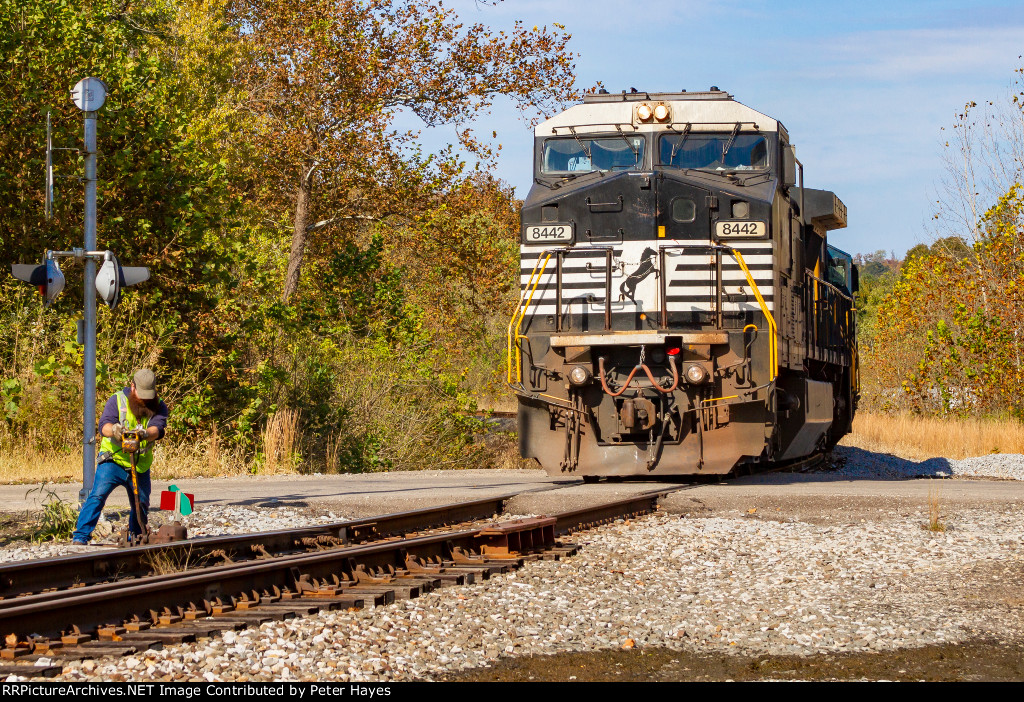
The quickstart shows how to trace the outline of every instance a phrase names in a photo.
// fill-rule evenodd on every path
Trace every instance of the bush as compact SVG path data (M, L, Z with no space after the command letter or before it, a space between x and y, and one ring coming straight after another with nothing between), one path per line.
M36 492L45 493L47 499L43 506L43 510L39 517L38 524L32 535L33 541L67 540L71 538L77 522L78 510L72 505L62 499L44 483L38 488L29 492Z

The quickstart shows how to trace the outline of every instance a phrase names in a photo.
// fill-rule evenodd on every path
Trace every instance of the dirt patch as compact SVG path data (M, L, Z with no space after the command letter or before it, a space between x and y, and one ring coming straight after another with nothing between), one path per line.
M30 542L34 531L39 527L39 518L38 513L0 513L0 546L6 546L16 542Z
M642 650L617 650L502 659L492 667L477 669L446 677L446 681L481 681L520 682L524 681L637 682L799 680L998 681L1024 681L1024 645L983 641L893 651L805 656L766 656L701 655L664 649Z
M943 588L952 598L961 602L963 607L969 611L1004 612L1018 615L1024 607L1024 564L1020 561L978 563L953 577L944 580ZM1019 626L1024 625L1018 618Z

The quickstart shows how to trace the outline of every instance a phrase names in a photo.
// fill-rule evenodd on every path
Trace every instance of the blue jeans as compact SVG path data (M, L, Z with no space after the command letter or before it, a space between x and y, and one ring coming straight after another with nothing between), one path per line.
M101 515L102 510L110 494L119 486L124 486L128 493L131 513L129 519L129 531L134 536L139 536L141 532L137 518L131 478L128 470L111 461L99 463L96 469L93 487L79 514L73 540L88 541ZM138 490L142 524L147 524L151 486L150 471L137 474Z

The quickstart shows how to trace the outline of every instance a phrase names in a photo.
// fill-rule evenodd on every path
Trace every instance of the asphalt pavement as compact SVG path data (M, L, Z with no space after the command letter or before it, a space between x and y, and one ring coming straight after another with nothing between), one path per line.
M1024 505L1024 481L961 479L924 479L902 480L838 479L825 473L796 474L776 473L707 483L630 481L587 484L571 477L551 477L539 470L469 470L461 471L429 471L334 475L248 476L173 480L178 487L195 495L197 511L206 505L329 507L336 512L353 518L506 495L520 495L509 503L508 510L515 513L553 513L597 502L658 490L673 491L661 502L665 511L705 516L716 513L740 513L780 519L790 518L844 521L882 511L916 512L925 509L933 496L948 508L989 504L996 506ZM0 485L1 511L14 512L38 509L48 496L31 485ZM64 500L76 503L80 484L49 486ZM118 489L107 502L109 508L124 508L129 504L126 491ZM154 480L152 503L159 504L158 493L171 482Z

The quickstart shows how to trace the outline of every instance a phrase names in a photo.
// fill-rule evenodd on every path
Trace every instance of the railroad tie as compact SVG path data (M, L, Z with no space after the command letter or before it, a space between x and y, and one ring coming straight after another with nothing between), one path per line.
M20 665L0 665L0 679L6 679L10 676L17 676L27 678L39 677L50 678L55 677L63 672L63 665L36 665L27 663Z

